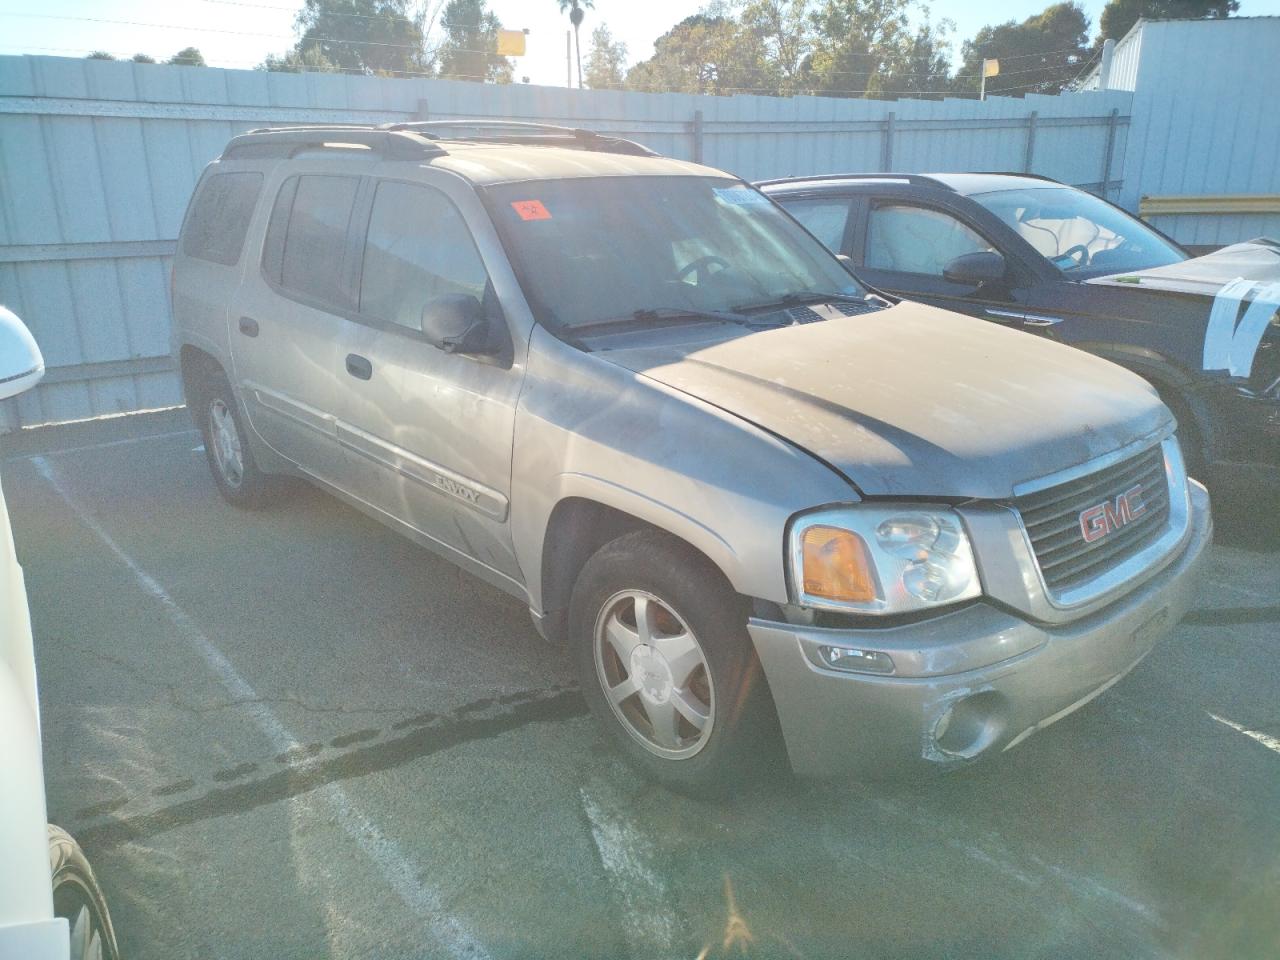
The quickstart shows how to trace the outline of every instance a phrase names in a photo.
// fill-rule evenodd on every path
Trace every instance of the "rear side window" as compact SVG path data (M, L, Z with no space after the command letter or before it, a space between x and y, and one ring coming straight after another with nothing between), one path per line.
M462 216L446 196L433 188L385 180L377 186L366 242L360 292L360 310L367 315L416 330L420 328L422 309L429 300L446 295L465 294L483 301L488 280L484 265Z
M188 256L229 266L238 262L248 228L263 182L262 174L255 172L216 173L206 178L193 202L183 236L183 252Z
M850 200L841 200L811 199L783 202L783 207L822 243L835 253L843 252L843 243L850 210Z
M263 266L269 278L305 298L346 307L351 306L342 281L347 232L360 178L322 175L302 175L285 181L274 205L264 251Z

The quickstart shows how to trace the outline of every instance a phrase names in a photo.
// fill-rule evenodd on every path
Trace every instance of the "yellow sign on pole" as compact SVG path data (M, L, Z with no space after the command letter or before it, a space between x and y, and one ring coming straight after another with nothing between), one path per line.
M498 30L497 35L497 48L496 53L501 56L509 56L516 57L525 55L526 49L526 38L523 31L515 30Z
M983 59L982 76L986 78L997 76L1000 72L999 59Z

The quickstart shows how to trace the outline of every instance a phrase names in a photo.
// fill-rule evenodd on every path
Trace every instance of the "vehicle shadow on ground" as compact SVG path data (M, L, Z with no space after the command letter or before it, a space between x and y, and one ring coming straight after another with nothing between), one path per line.
M1210 487L1215 525L1215 544L1262 553L1280 553L1280 492L1248 486L1240 482L1231 483L1219 481Z

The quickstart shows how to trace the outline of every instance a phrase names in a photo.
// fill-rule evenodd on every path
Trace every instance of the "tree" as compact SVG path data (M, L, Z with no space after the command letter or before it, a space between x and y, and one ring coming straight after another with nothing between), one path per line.
M778 93L784 95L800 92L803 87L802 79L808 57L812 49L813 35L809 0L746 0L741 7L740 21L744 29L750 31L756 43L761 45Z
M591 36L591 48L586 61L585 77L587 86L593 89L617 89L623 85L627 52L626 43L614 41L611 33L604 23L594 29Z
M513 66L510 60L497 54L497 32L502 29L501 21L488 9L485 0L450 0L441 17L441 25L447 37L434 54L439 66L439 74L442 78L504 83L512 82Z
M156 60L152 57L143 53L135 53L130 60L135 63L150 64L155 64Z
M207 65L199 49L192 46L190 46L176 52L166 63L176 65L186 65L203 67Z
M577 63L578 87L582 88L583 76L579 36L580 27L584 19L586 9L593 9L594 4L593 0L558 0L559 9L561 13L568 12L570 21L573 26L575 53Z
M1087 57L1089 21L1083 9L1074 1L1055 4L1019 23L1014 21L984 27L962 47L964 63L960 73L969 89L977 91L983 59L1000 59L1001 74L987 80L987 94L1021 95L1027 93L1056 94L1069 85L1080 72Z
M269 54L257 69L273 72L298 73L311 72L336 72L339 68L328 60L314 46L303 51L291 50L280 56Z
M1100 46L1104 39L1121 39L1140 18L1157 19L1186 19L1225 18L1239 9L1238 0L1110 0L1103 9L1100 19L1100 32L1095 45Z
M768 93L777 88L771 77L764 47L756 36L720 8L712 7L706 11L688 17L656 40L654 56L633 66L627 75L627 86L635 90L698 93L725 95L737 92Z
M308 63L327 63L330 68L354 73L384 75L418 74L425 64L422 15L410 16L407 0L306 0L294 23L299 38L291 53L281 57L269 56L263 65L267 69L279 69L281 64L295 64L301 69Z
M949 34L955 27L950 20L943 20L935 25L926 22L917 27L914 32L903 35L893 49L887 53L883 70L869 81L867 95L891 99L907 96L928 99L933 99L955 91L956 83L951 76Z
M86 59L97 60L104 60L113 61L117 59L114 55L105 51L96 50L87 55Z

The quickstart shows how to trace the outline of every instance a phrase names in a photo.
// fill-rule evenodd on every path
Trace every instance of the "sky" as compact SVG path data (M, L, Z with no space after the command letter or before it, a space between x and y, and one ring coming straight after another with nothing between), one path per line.
M269 53L281 53L293 45L293 18L301 3L290 0L73 0L0 0L0 52L80 56L98 48L125 58L141 51L161 60L188 46L198 46L211 66L252 69ZM565 39L567 19L558 12L556 0L490 0L490 7L508 28L529 29L526 57L516 59L516 76L536 84L561 85L566 84ZM591 29L602 22L608 25L615 38L627 43L629 64L651 56L653 41L680 20L704 6L704 0L595 0L595 9L588 12L582 31L584 57ZM1052 0L1003 0L997 3L968 0L932 0L932 19L950 18L957 26L952 38L956 50L984 25L1028 17L1042 10ZM1280 0L1241 0L1239 15L1280 15ZM1105 0L1083 0L1083 4L1095 27ZM425 0L432 9L437 0Z

